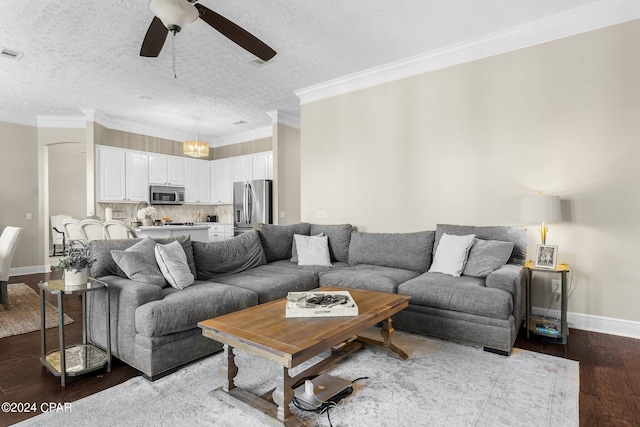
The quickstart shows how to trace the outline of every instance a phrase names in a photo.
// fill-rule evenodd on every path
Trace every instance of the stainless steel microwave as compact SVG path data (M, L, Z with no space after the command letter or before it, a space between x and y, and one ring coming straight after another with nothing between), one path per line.
M150 186L150 195L149 199L151 205L177 205L184 204L185 198L185 187L169 186Z

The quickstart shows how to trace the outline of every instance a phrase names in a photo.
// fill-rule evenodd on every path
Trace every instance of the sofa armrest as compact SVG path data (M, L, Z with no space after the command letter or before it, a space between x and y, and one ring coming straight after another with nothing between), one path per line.
M116 276L105 276L98 278L108 284L108 292L110 300L110 315L112 350L117 357L125 359L133 354L134 338L136 334L135 319L135 312L137 308L151 301L161 300L164 296L161 288L155 285L147 284ZM106 310L105 292L92 292L87 294L88 299L89 335L90 341L105 348L106 344L105 318Z
M523 266L514 264L507 264L489 274L486 278L486 286L492 288L496 288L504 290L511 293L513 295L520 295L522 289L525 283L525 275Z

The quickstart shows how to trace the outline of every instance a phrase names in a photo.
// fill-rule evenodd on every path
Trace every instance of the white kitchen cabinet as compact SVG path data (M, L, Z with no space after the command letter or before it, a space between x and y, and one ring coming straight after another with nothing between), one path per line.
M149 154L149 184L170 185L185 185L185 163L186 159L182 157L157 154Z
M273 179L273 155L271 150L267 152L257 153L243 156L239 156L231 158L231 169L232 183L252 180L265 179Z
M97 166L97 172L96 176L98 181L97 190L98 188L98 201L108 202L113 201L124 201L126 197L126 169L125 165L126 161L124 150L99 147L96 148Z
M252 180L252 160L251 156L239 156L231 158L231 183Z
M210 242L227 240L233 237L233 227L231 224L209 223L209 227L208 236Z
M232 204L232 198L231 167L231 161L228 157L224 159L216 160L211 162L211 203L216 204Z
M148 154L141 152L126 151L126 201L149 201L149 186L148 159Z
M103 202L134 201L148 201L148 153L109 147L99 146L96 149L97 163L97 177L98 201Z
M210 161L193 159L184 159L187 161L185 175L185 203L204 204L211 204L211 194Z
M268 179L272 179L273 175L273 155L271 151L270 152L258 153L251 156L252 160L252 180Z

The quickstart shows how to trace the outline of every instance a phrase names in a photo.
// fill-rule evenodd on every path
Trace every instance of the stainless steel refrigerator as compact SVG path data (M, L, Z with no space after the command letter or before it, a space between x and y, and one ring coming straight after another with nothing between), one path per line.
M257 223L272 223L272 180L254 180L233 183L234 219L234 235L238 235L254 228Z

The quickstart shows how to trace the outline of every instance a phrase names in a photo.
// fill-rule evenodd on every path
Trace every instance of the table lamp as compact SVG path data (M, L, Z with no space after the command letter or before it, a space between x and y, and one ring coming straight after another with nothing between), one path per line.
M541 241L543 245L546 243L547 223L553 223L561 221L561 213L560 200L559 196L542 196L539 191L537 196L527 196L522 198L521 203L521 221L529 223L541 223L540 230Z

